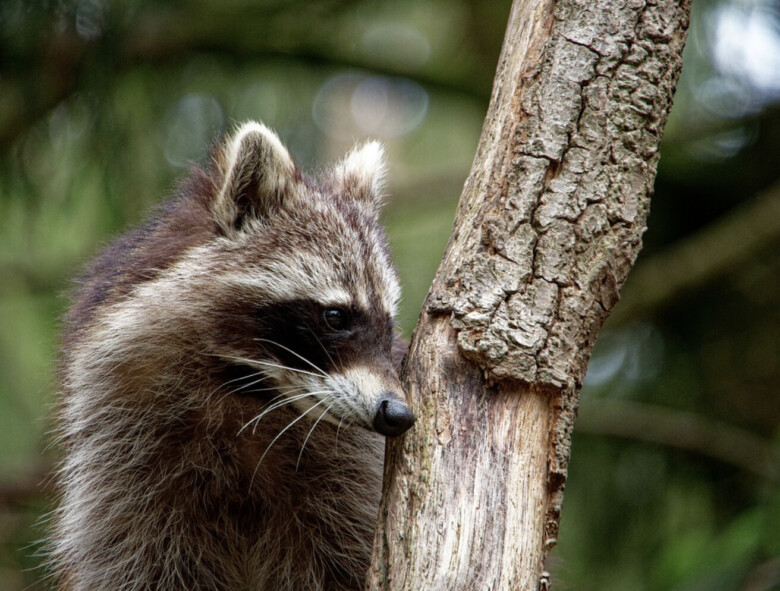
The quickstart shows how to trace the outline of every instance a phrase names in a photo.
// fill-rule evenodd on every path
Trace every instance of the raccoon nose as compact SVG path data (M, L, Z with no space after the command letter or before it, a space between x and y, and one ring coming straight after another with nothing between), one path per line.
M373 422L374 429L379 433L388 437L392 437L399 436L412 427L415 421L415 417L407 405L403 402L395 398L384 398L378 403L376 413Z

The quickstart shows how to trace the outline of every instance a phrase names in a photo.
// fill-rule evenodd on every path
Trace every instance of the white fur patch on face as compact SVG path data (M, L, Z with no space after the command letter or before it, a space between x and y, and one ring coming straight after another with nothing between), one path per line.
M338 306L349 307L353 302L352 296L328 276L308 274L298 266L280 263L275 265L272 261L266 268L258 269L254 272L233 273L220 277L220 282L226 286L238 286L252 289L257 295L259 301L275 301L280 302L301 299L309 299L320 303L325 306Z
M393 391L397 389L397 385L388 380L369 366L353 366L343 371L342 374L372 401L372 407L382 398L384 393L388 391Z
M360 424L370 429L376 413L377 405L390 393L400 393L400 385L371 366L355 366L338 373L319 376L316 372L292 370L263 361L254 362L247 360L247 365L254 365L284 389L290 392L287 396L294 407L311 419L317 420L321 417L326 422L337 425L343 422Z
M399 384L389 379L384 373L366 365L360 365L347 368L339 374L331 376L330 381L334 384L333 389L341 394L338 400L338 411L345 417L357 419L371 429L377 406L381 400L387 396L387 392L398 392L400 388Z
M348 307L352 301L351 295L341 289L325 285L319 287L312 282L303 277L293 278L288 277L283 281L276 282L262 276L249 276L237 274L225 276L221 278L225 285L239 286L252 289L260 296L257 300L266 301L276 301L281 302L299 299L312 299L326 307L331 306L337 306Z

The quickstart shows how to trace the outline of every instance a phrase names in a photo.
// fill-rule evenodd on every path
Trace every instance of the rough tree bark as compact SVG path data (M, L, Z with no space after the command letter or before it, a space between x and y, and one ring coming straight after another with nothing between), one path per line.
M531 590L548 587L542 560L556 541L578 395L593 343L641 246L663 130L679 74L691 0L516 0L513 5L486 120L472 170L464 187L450 243L430 291L412 341L404 375L408 398L419 419L413 431L388 446L384 494L367 590Z

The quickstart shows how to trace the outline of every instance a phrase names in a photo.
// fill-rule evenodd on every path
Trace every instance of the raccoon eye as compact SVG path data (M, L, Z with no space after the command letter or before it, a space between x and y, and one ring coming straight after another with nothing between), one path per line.
M330 308L323 311L323 319L328 327L333 330L342 330L347 328L348 320L347 312L343 309L339 308Z

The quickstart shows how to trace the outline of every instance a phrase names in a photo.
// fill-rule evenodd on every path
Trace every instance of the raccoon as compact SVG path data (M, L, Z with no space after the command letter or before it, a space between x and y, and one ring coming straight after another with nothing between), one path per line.
M196 170L146 224L116 241L89 266L65 321L60 372L59 441L64 453L57 478L60 492L59 507L53 514L51 568L62 590L360 590L368 567L381 486L384 438L402 435L415 422L396 373L404 348L394 325L400 286L378 218L385 171L383 148L373 141L356 148L316 180L301 172L275 133L259 123L248 122L217 150L210 166Z

